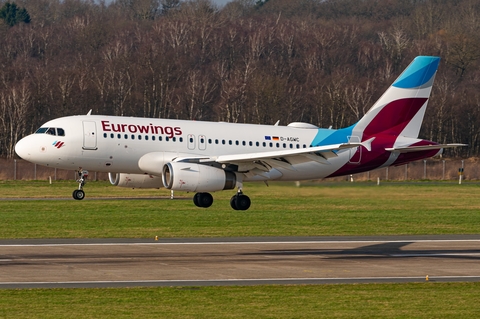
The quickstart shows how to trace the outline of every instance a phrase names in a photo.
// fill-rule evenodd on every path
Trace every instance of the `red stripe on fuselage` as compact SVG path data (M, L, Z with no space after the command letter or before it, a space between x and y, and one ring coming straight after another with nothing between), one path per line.
M360 163L347 163L335 172L327 177L339 176L353 174L363 172L369 170L375 169L384 164L388 160L390 156L390 152L386 152L384 148L388 148L392 147L396 140L396 136L386 135L377 135L372 142L371 147L371 151L368 151L364 146L359 146L362 148L361 161Z

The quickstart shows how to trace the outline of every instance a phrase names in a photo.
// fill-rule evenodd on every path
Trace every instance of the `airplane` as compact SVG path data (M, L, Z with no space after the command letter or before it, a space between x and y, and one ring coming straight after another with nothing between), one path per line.
M229 203L234 210L247 210L251 204L250 198L243 193L243 183L253 181L294 181L320 179L354 174L431 157L441 153L445 148L467 146L463 144L441 144L418 138L419 133L440 59L433 56L418 56L411 63L358 122L348 127L339 129L323 129L309 123L295 122L286 126L249 124L93 115L91 113L54 119L41 126L36 132L21 139L15 146L16 153L25 160L45 166L79 171L78 188L73 191L73 199L80 200L86 196L83 189L88 173L84 168L107 173L111 184L122 187L139 188L165 188L175 191L195 192L193 203L199 207L210 207L214 201L211 192L238 188Z

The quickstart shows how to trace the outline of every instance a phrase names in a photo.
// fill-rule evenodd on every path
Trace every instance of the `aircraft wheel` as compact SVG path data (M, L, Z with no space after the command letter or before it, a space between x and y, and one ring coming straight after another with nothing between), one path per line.
M201 207L199 203L199 201L200 193L196 193L193 198L193 200L194 204L198 207Z
M85 198L85 194L83 190L74 190L72 195L75 200L81 200Z
M240 210L248 210L251 204L251 201L249 197L245 195L241 194L242 195L237 195L236 204L237 209Z
M194 203L197 207L201 207L206 208L210 207L213 203L213 196L209 193L196 193L193 199Z
M235 210L238 210L237 205L237 196L239 195L235 195L230 199L230 203L231 207Z

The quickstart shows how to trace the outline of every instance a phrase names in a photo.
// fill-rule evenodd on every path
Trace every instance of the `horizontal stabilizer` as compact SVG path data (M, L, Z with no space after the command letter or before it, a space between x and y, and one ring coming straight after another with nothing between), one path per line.
M424 151L449 148L468 146L468 144L463 144L456 143L452 144L444 144L430 145L412 146L404 147L390 148L386 148L385 150L390 152L407 153L420 151Z

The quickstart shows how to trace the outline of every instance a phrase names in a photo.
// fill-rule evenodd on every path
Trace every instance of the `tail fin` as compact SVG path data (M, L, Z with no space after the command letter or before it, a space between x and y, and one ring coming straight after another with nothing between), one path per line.
M384 134L417 138L423 119L440 59L439 57L421 56L417 56L413 61L354 127L352 135L361 137L362 141L378 134Z

